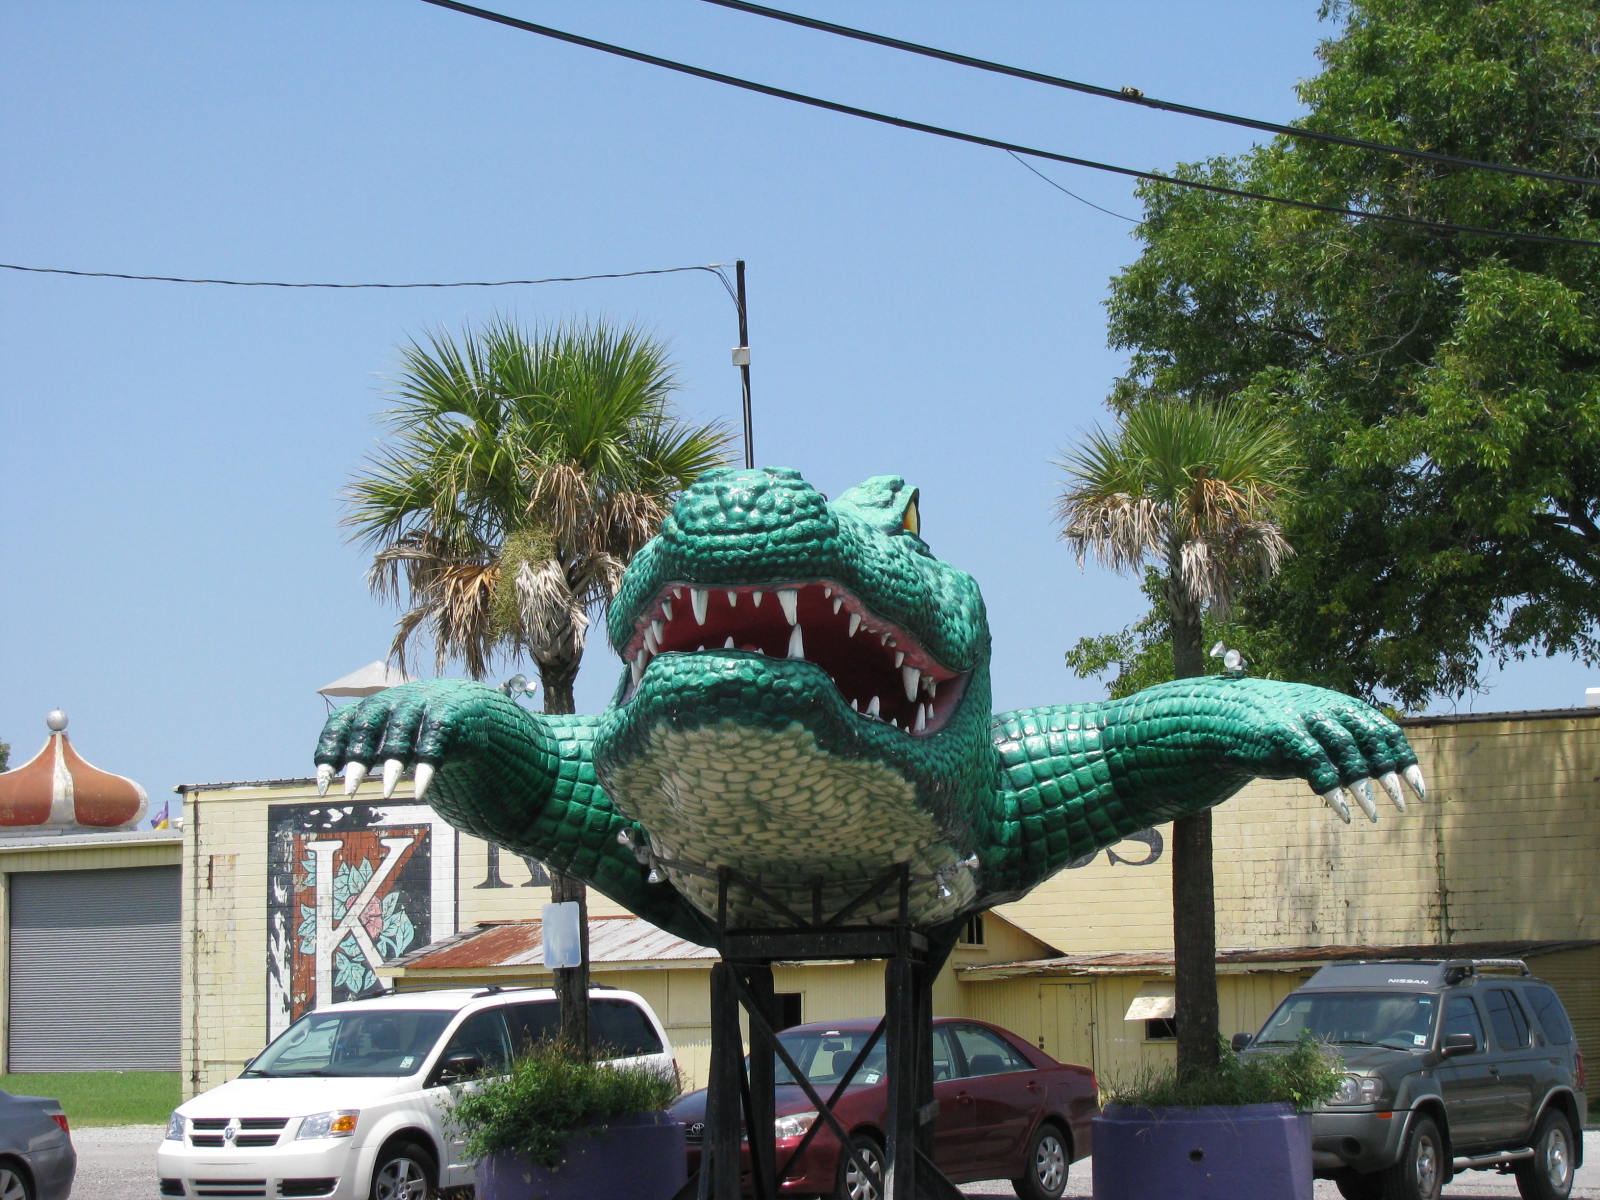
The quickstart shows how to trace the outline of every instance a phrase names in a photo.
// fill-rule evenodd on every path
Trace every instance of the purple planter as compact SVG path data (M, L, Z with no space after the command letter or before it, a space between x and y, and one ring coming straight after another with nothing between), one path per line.
M1140 1108L1112 1105L1093 1122L1093 1196L1098 1200L1258 1200L1313 1200L1310 1118L1283 1103L1229 1107L1183 1108Z
M476 1196L481 1200L597 1200L611 1196L631 1200L669 1200L688 1178L684 1126L661 1112L635 1114L610 1120L604 1133L570 1142L565 1160L555 1168L544 1168L512 1154L488 1154L477 1166Z

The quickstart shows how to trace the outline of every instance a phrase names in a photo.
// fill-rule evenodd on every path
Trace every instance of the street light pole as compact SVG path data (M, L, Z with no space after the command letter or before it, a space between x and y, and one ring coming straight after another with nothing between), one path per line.
M745 280L745 261L736 259L735 270L735 299L738 316L739 332L739 344L733 349L733 364L740 368L742 383L744 459L744 464L747 469L754 467L752 427L750 372L750 357L747 312L747 298Z

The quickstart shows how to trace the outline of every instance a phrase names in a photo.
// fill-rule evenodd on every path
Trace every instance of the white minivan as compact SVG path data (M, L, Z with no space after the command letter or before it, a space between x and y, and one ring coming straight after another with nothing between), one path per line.
M516 1050L555 1034L559 1023L557 995L549 988L494 988L403 992L333 1005L304 1015L250 1062L239 1077L191 1099L173 1112L156 1158L163 1197L310 1198L317 1200L422 1200L442 1188L473 1183L474 1165L463 1157L460 1135L447 1120L451 1098L468 1079L504 1070ZM620 1061L675 1070L667 1035L649 1003L633 992L597 987L590 990L590 1040Z

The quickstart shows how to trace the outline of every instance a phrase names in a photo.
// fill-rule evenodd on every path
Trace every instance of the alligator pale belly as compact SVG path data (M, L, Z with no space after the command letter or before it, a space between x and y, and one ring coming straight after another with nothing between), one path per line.
M918 806L912 785L878 762L844 760L820 751L812 734L797 723L776 733L725 720L687 731L659 725L639 753L613 767L607 789L618 809L645 826L657 867L697 909L716 919L719 899L715 864L727 865L796 913L810 919L818 898L825 919L852 902L889 868L904 863L911 872L910 917L922 926L953 917L974 899L971 872L954 868L958 858L926 811ZM779 910L736 881L729 891L729 927L775 927L786 923ZM887 924L897 917L898 889L891 887L851 916L849 923Z

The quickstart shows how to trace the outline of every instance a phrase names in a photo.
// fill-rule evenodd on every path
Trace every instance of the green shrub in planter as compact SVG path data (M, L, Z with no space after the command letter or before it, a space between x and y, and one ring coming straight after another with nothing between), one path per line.
M1102 1103L1144 1108L1233 1106L1266 1103L1288 1103L1298 1112L1308 1112L1337 1092L1345 1071L1340 1057L1329 1047L1307 1033L1288 1053L1254 1055L1246 1061L1224 1045L1216 1069L1180 1079L1173 1067L1147 1070L1126 1080L1102 1086Z
M545 1042L515 1061L507 1075L486 1079L463 1092L452 1108L451 1121L464 1136L466 1153L476 1160L492 1154L513 1154L545 1168L561 1164L570 1140L602 1133L608 1122L635 1113L659 1111L668 1107L681 1091L676 1074L646 1067L586 1061L560 1042Z

